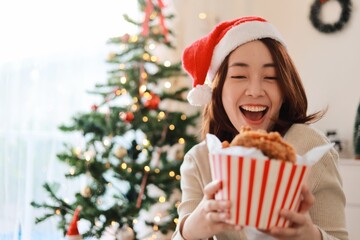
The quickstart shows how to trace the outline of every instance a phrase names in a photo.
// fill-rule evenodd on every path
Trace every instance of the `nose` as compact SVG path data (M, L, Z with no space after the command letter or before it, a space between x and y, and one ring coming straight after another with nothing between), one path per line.
M255 97L260 97L265 95L265 92L263 86L262 81L258 79L252 79L248 81L248 84L245 93L248 96Z

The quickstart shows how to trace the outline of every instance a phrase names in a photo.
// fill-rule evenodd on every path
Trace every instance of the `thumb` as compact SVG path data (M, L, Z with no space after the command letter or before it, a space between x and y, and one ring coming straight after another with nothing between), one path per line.
M307 185L304 185L301 190L301 194L303 198L301 203L300 210L301 213L307 212L314 203L315 201L315 199L313 195L310 191Z

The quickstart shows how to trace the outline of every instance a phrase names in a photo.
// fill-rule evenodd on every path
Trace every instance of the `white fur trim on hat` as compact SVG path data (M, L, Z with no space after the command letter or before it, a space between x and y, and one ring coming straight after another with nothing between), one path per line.
M191 105L196 106L202 106L210 102L211 100L212 95L212 91L210 86L206 84L202 85L199 84L197 85L189 91L187 98L188 101Z
M228 54L239 46L248 42L264 38L271 38L278 41L283 45L286 46L285 42L282 36L278 30L274 26L267 22L255 21L248 21L235 26L226 33L215 47L214 50L210 66L208 71L208 75L209 79L213 79L218 69L225 58Z

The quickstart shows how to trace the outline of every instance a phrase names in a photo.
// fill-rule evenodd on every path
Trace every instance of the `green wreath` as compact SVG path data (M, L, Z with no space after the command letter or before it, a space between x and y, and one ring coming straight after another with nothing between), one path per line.
M335 22L330 24L324 23L322 21L319 16L321 8L323 5L327 0L315 0L311 7L310 18L312 24L315 28L321 32L326 33L332 33L341 30L348 21L349 21L351 13L351 7L352 5L350 0L337 0L341 6L341 13L339 19Z

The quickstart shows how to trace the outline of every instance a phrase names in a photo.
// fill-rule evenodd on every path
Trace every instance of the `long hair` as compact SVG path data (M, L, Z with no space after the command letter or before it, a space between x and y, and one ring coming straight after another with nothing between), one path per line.
M279 116L276 120L272 131L277 131L282 135L295 123L304 123L309 124L317 121L324 115L325 111L319 111L313 114L307 115L307 111L308 103L307 98L301 79L295 66L284 46L275 40L269 38L259 39L266 45L270 52L274 62L279 84L280 90L283 95L283 102L280 111ZM202 138L205 138L206 133L210 133L215 135L222 141L226 140L230 141L239 133L232 124L225 111L222 101L222 92L228 69L228 62L231 52L224 60L218 70L213 82L212 97L211 101L205 106L203 111L202 134Z

